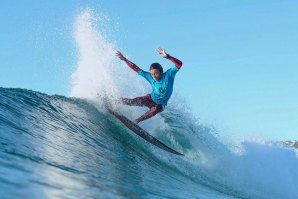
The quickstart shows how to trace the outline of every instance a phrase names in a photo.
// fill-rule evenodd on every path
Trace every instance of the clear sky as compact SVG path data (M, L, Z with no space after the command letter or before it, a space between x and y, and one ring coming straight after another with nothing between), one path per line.
M77 1L64 0L38 1L33 0L15 1L1 1L0 12L0 87L26 88L51 94L58 94L68 96L70 87L70 77L75 68L77 60L75 42L73 36L73 22L80 11L89 7L97 13L108 16L108 39L116 43L120 50L141 67L147 69L150 63L160 61L154 49L160 46L165 48L167 52L184 61L183 69L176 78L175 89L180 95L184 96L192 109L193 113L200 118L202 122L214 125L218 129L218 133L226 136L247 137L255 136L276 139L297 139L298 129L298 0L226 0L202 1L198 0L178 1L162 0L140 1L87 0Z

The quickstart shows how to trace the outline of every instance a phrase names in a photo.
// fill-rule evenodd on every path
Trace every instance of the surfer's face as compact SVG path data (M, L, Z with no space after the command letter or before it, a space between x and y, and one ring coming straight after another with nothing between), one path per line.
M151 69L150 72L151 75L154 80L157 81L160 79L161 75L162 75L160 71L156 69Z

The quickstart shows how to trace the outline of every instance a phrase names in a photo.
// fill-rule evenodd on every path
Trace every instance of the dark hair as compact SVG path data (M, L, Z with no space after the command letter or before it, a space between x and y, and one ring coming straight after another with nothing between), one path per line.
M155 69L159 70L160 73L163 73L163 69L161 65L158 63L153 63L152 65L151 63L150 70Z

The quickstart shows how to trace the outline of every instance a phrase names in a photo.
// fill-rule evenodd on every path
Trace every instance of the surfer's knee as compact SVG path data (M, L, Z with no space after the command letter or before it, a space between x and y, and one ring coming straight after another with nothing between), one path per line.
M157 105L153 107L149 110L150 115L154 116L155 115L163 111L164 110L164 106L162 105Z
M165 107L166 106L160 104L156 106L156 113L160 113L160 112L164 111Z

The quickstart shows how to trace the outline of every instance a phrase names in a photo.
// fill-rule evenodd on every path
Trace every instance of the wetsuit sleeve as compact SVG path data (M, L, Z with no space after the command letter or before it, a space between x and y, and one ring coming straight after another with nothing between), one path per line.
M124 60L127 65L133 70L139 74L140 76L144 77L147 81L151 83L152 82L152 78L149 72L146 72L141 69L136 65L132 62L127 59Z
M139 67L127 59L124 60L127 65L133 70L138 73L139 73L140 69Z
M170 55L168 53L166 58L173 62L178 70L181 68L182 64L182 62L176 58L175 58Z

